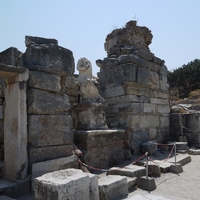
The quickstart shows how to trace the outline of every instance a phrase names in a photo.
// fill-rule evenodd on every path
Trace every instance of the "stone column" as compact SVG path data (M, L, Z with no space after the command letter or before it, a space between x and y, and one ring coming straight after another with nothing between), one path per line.
M5 177L6 177L12 180L24 180L27 176L28 159L27 156L27 116L26 93L26 82L28 78L28 71L27 69L20 73L6 72L6 80L5 97L6 103L5 107L4 126L4 136L5 160L4 158L5 166Z

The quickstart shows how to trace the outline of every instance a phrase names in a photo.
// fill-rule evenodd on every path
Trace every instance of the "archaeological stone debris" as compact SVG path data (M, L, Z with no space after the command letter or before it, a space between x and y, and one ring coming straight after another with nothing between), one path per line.
M153 36L149 28L137 26L136 21L130 21L122 28L114 30L106 37L104 46L108 56L95 61L100 70L96 78L92 75L92 63L85 57L80 58L75 66L74 56L72 51L59 45L57 40L30 36L25 36L26 51L22 53L18 49L11 47L0 53L0 166L0 176L11 181L26 182L35 193L35 199L84 199L99 200L115 198L128 194L128 188L137 183L136 178L145 175L145 166L130 166L122 172L131 174L129 179L119 176L121 172L113 168L108 174L113 178L103 177L100 181L98 176L90 173L100 170L114 167L146 151L153 154L157 151L157 147L148 141L163 143L170 139L178 140L179 136L183 135L180 128L183 124L189 131L184 133L190 143L196 147L200 146L199 127L199 114L189 114L185 115L174 113L170 114L170 109L167 78L167 68L164 61L153 54L149 49ZM19 192L10 194L11 198L26 192ZM114 186L121 189L117 192L113 190ZM79 74L74 74L76 65ZM172 133L170 132L170 120Z

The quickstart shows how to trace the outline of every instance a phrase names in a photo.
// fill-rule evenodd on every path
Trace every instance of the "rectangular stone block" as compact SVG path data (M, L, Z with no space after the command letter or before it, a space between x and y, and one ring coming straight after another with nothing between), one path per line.
M169 100L167 99L168 100L164 99L154 98L150 98L150 103L157 104L164 104L169 105Z
M70 109L70 105L69 101L68 96L64 94L62 95L42 90L36 89L30 89L28 93L28 114L58 114L63 113L69 110Z
M165 105L161 104L163 105L157 105L157 112L162 114L166 113L170 113L170 108L169 104Z
M161 117L160 118L160 126L162 127L171 125L169 123L169 116L163 117L165 116Z
M77 156L73 155L72 156L60 158L55 159L42 162L34 163L32 166L32 190L34 187L34 179L47 173L64 169L71 168L78 168L77 160Z
M111 97L120 96L125 94L125 92L122 86L118 85L120 86L111 86L104 89L105 90L101 92L102 97L106 98Z
M59 75L42 72L36 71L30 71L29 74L29 82L28 80L29 87L45 90L55 92L59 92L61 89L61 76Z
M137 77L137 83L140 83L146 85L150 85L150 70L145 68L139 67Z
M34 163L50 160L58 158L66 157L74 155L73 154L73 145L63 145L61 146L51 146L47 147L29 148L28 151L29 155L29 159L30 165Z
M150 74L150 88L156 90L158 90L160 88L159 81L159 76L157 72L151 71Z
M28 143L29 147L39 147L48 146L61 145L72 144L73 142L73 124L71 116L67 115L29 115L28 118Z
M144 113L155 113L157 109L157 105L149 103L144 103Z
M113 175L111 176L104 176L99 178L98 182L99 188L99 192L100 200L113 200L117 198L122 198L127 196L128 194L128 189L127 178L122 176Z
M46 174L42 176L35 179L34 192L35 190L35 200L53 199L58 200L65 200L69 199L78 200L84 199L85 200L99 200L99 196L98 179L97 175L94 175L89 173L85 173L80 170L72 169L65 169L67 170L62 170Z

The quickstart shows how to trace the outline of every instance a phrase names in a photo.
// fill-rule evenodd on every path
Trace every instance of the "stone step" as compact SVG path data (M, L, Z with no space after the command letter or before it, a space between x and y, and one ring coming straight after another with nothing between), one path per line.
M128 185L127 178L123 176L115 175L110 175L106 176L102 176L98 179L99 193L100 200L112 200L118 198L122 198L127 197L128 193Z
M182 165L183 166L188 163L191 162L191 157L189 155L181 154L177 154L176 157L176 161L177 163ZM174 158L169 158L167 162L171 163L175 163L175 158L173 157Z
M28 178L22 181L15 182L13 181L8 180L4 178L1 178L0 181L0 195L9 196L7 197L15 198L28 193L30 192L30 177L28 177Z

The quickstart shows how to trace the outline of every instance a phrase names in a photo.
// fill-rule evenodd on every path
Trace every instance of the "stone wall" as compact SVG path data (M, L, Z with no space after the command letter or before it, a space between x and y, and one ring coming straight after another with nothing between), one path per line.
M70 108L70 104L68 96L66 93L66 81L74 74L74 60L72 52L69 50L59 46L57 40L26 36L26 52L22 55L21 62L21 66L29 69L29 74L27 98L28 112L28 151L30 164L62 157L72 156L73 146L73 122L71 117L68 112Z
M110 128L126 128L127 145L133 154L139 152L141 143L155 138L159 142L163 141L169 130L169 114L170 112L168 96L167 71L167 67L164 65L164 61L157 57L149 50L148 46L151 42L152 36L151 32L148 28L137 26L135 21L131 21L127 23L125 28L115 30L107 36L105 44L105 49L107 52L107 57L102 60L97 60L96 63L100 67L99 80L101 94L106 100L108 104L106 115L107 117L107 123Z

